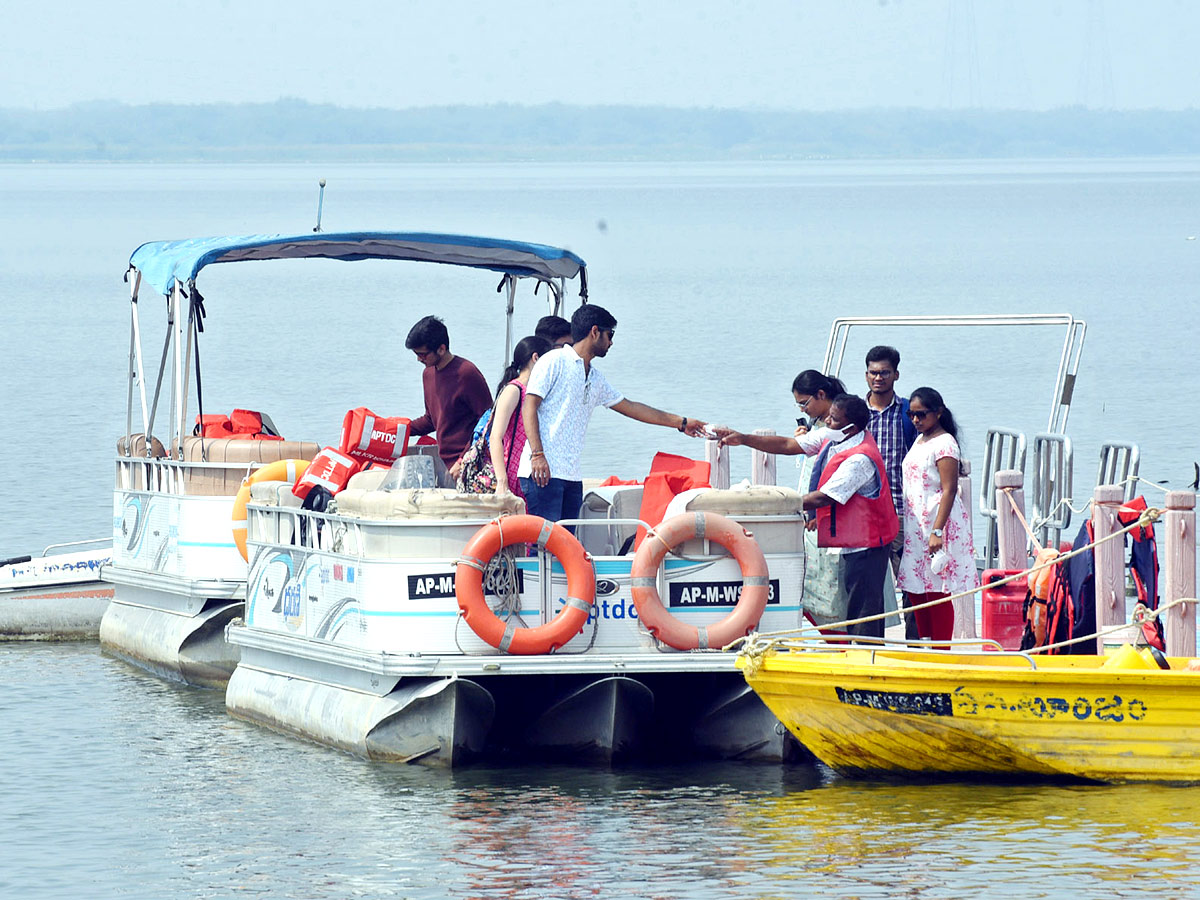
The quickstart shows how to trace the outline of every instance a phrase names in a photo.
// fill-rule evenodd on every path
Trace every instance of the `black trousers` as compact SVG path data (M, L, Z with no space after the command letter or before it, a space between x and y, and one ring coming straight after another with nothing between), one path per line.
M890 563L890 547L884 546L843 555L843 574L848 600L847 619L854 619L865 616L880 615L884 612L884 600L883 591L887 568ZM852 635L883 638L885 619L880 618L870 622L848 626L847 631Z

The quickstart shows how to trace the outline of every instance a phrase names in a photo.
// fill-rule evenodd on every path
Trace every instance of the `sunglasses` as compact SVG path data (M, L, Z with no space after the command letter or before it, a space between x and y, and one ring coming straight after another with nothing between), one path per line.
M935 412L932 410L911 410L910 408L909 413L910 418L922 420Z

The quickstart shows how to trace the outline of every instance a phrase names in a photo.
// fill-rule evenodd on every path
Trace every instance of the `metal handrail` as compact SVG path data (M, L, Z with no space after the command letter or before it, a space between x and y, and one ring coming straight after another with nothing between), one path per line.
M1060 356L1055 386L1047 428L1048 432L1061 432L1065 430L1086 332L1086 323L1068 314L972 314L966 315L870 316L836 318L832 324L822 371L835 377L839 375L846 350L849 332L855 326L914 327L948 327L959 326L1024 327L1047 326L1065 327L1066 333Z

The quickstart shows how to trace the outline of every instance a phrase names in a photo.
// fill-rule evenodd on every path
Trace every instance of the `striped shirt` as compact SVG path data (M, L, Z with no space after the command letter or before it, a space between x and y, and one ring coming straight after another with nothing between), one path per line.
M877 410L868 403L870 419L867 429L874 437L884 464L894 505L898 515L903 516L902 466L904 457L911 445L906 441L905 428L905 410L898 397L893 394L893 400L884 410Z

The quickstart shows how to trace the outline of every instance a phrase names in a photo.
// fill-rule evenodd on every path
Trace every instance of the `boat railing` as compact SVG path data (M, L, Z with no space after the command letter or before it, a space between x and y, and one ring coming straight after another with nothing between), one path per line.
M237 490L227 493L225 489L215 490L213 486L239 482L255 469L267 464L256 462L211 462L189 461L167 458L154 458L117 456L116 461L116 490L144 491L184 496L233 496Z
M105 545L111 545L113 540L111 535L105 537L64 542L60 542L49 545L42 550L41 557L50 556L52 551L58 551L90 547L99 547Z
M1029 663L1031 669L1037 670L1037 663L1033 655L1024 651L1007 650L997 640L986 638L965 638L948 640L892 638L845 634L822 634L795 638L783 638L777 642L781 645L801 648L805 652L841 652L847 649L869 649L871 653L870 661L874 665L877 652L901 652L909 654L944 658L955 651L973 648L970 653L983 655L989 658L1019 658ZM748 646L759 642L752 640ZM771 640L764 635L760 639Z
M1033 526L1041 546L1057 547L1063 531L1070 525L1072 509L1070 504L1073 497L1073 453L1072 442L1067 435L1059 433L1038 433L1034 439L1034 461L1032 481L1032 494Z
M985 569L995 567L998 556L998 522L996 474L1001 471L1015 470L1025 474L1027 443L1024 433L1004 428L990 428L987 433L984 466L980 490L980 512L988 521L983 556Z
M1108 441L1101 446L1096 485L1122 485L1124 490L1124 499L1127 503L1137 494L1140 463L1140 447L1135 443L1115 441Z

